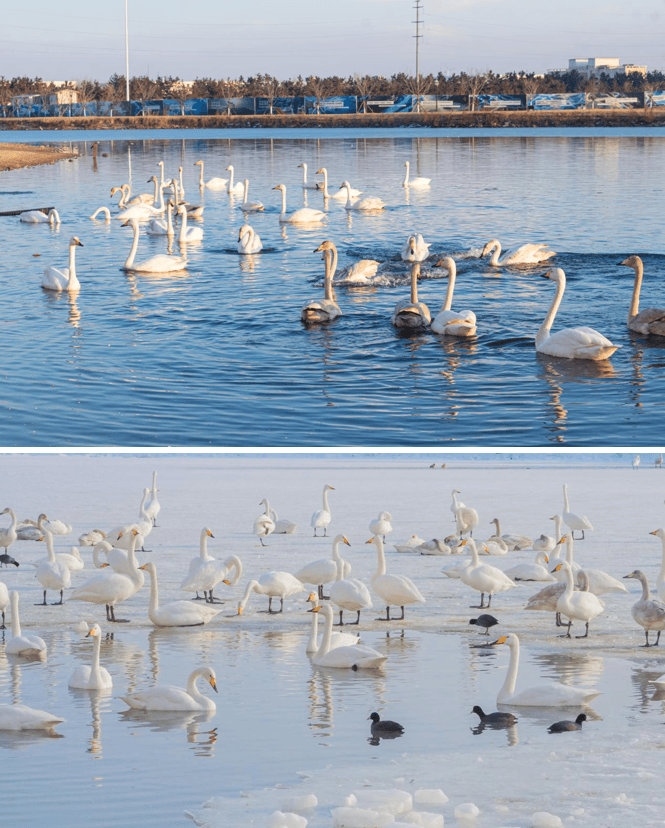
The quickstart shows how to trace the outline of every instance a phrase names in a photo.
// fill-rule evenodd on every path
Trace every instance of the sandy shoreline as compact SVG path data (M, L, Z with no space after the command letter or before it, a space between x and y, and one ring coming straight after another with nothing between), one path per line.
M6 171L43 164L51 164L61 160L76 157L76 154L67 149L49 146L35 146L18 143L14 144L0 144L0 171Z

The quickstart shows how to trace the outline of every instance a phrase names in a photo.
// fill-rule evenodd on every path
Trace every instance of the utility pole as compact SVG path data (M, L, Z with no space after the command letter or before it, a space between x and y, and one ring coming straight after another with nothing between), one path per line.
M129 63L128 40L128 0L125 0L125 36L126 58L126 101L130 101L129 80Z
M415 23L416 29L416 34L413 36L416 41L416 92L417 100L415 110L417 113L420 109L420 80L419 57L420 40L424 37L420 33L420 29L421 19L420 14L422 10L421 0L415 0L416 20L411 22Z

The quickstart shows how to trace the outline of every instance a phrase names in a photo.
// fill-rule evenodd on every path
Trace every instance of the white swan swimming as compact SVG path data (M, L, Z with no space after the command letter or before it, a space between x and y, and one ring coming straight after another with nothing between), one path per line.
M627 325L629 329L647 335L656 335L665 336L665 308L649 308L639 311L639 305L640 293L643 276L643 263L640 257L635 254L617 264L632 268L635 274L633 293L628 313Z
M267 499L263 499L260 503L260 505L264 505L264 512L254 520L253 529L253 533L258 536L262 546L265 546L263 539L274 532L275 525L270 515L270 507Z
M153 181L154 187L154 194L144 193L131 197L131 185L128 183L121 186L123 194L123 203L128 207L136 205L153 205L158 203L158 189L160 185L160 181L156 176L152 176L147 182ZM161 185L164 186L163 175L163 162L159 162L161 165Z
M134 233L132 247L123 267L124 270L139 272L154 273L164 273L173 272L185 269L187 267L188 261L185 256L176 257L165 254L159 254L144 261L135 264L135 260L139 239L139 224L137 219L131 218L121 226L131 226Z
M337 580L338 562L342 560L342 574L344 578L351 572L351 565L339 556L339 545L343 543L350 546L348 539L344 535L340 534L333 539L332 557L318 559L307 564L295 573L295 577L303 583L318 587L318 597L323 601L323 585Z
M49 713L19 704L7 705L3 703L0 707L0 731L52 730L58 724L66 721L66 720Z
M334 668L354 669L374 669L382 666L388 658L374 649L361 644L355 644L351 646L342 646L331 649L333 614L332 608L328 604L321 606L313 607L309 612L321 612L325 619L324 631L320 647L312 656L312 662L319 666Z
M207 548L207 539L214 536L208 527L204 527L200 534L200 554L191 560L188 573L179 588L183 590L196 593L198 600L198 593L203 592L205 601L212 604L220 601L214 597L213 592L216 585L228 579L232 569L235 575L228 585L235 586L241 577L243 569L240 559L236 556L230 556L223 562L209 555Z
M229 180L218 177L211 178L206 182L204 179L204 163L202 159L194 163L194 166L200 166L199 187L202 188L206 187L212 190L225 190Z
M113 685L113 680L107 669L100 665L101 638L102 632L99 624L93 624L85 636L93 638L93 656L91 665L78 665L68 680L68 686L72 688L91 690L111 689Z
M460 337L467 337L474 336L477 330L475 313L469 310L455 311L451 310L456 279L456 264L451 257L445 257L435 264L434 267L445 268L448 272L448 285L445 300L440 311L432 321L431 330L440 335L446 335Z
M137 530L132 530L132 543L130 547L128 556L132 571L127 575L116 572L109 567L105 569L103 573L94 576L81 586L75 589L68 600L77 600L106 606L107 621L118 622L124 619L116 619L114 609L115 605L126 600L134 595L144 585L144 577L143 572L139 571L136 564L135 547L138 534Z
M557 357L573 359L602 360L608 359L620 346L613 345L607 338L591 327L564 328L551 335L551 328L564 293L566 284L565 272L560 268L556 268L545 273L542 278L548 278L554 281L557 287L554 299L546 317L536 335L535 343L536 351Z
M146 233L150 235L166 235L170 237L173 237L175 233L172 219L173 205L170 200L167 205L167 219L152 219L146 227Z
M429 178L419 177L411 179L409 178L410 174L410 162L406 161L404 163L406 170L402 186L406 188L426 188L430 186L431 179Z
M227 193L235 195L244 193L244 184L239 181L234 183L234 168L231 164L225 169L230 172L230 176L227 188Z
M122 209L120 213L116 214L115 218L125 221L134 218L138 220L146 220L155 216L162 215L165 211L165 206L163 198L163 189L158 186L159 201L154 206L143 203L133 204L125 209ZM157 180L154 176L150 180ZM124 189L120 188L123 193L124 195ZM119 206L123 204L122 200Z
M411 269L411 294L410 299L403 299L398 301L395 306L391 319L391 323L394 327L414 330L426 328L430 323L431 319L430 311L425 303L419 302L418 295L417 281L420 274L420 263L414 262Z
M423 236L419 232L408 236L400 254L403 261L410 262L421 262L428 258L430 245L424 242Z
M244 194L243 201L238 207L244 212L251 212L264 211L264 205L260 201L252 202L248 201L249 179L244 179Z
M63 605L63 599L64 589L71 587L71 577L70 570L65 563L58 561L54 552L51 533L42 524L40 527L44 533L45 538L50 539L47 543L47 549L48 555L47 559L38 562L35 573L43 588L43 606L47 606L47 602L46 598L48 589L55 590L60 592L60 601L54 605Z
M374 279L381 264L378 260L361 259L348 267L340 271L337 281L349 284L366 284Z
M304 162L296 166L303 169L303 179L302 188L305 189L315 190L319 190L323 189L323 183L315 181L308 184L307 177L307 172L308 166Z
M344 576L344 562L340 557L337 563L336 581L330 586L330 601L339 608L339 626L343 626L343 610L357 611L357 622L346 622L355 625L359 624L361 610L372 608L372 601L368 588L362 581Z
M197 686L197 681L202 678L218 693L214 669L207 667L195 669L189 676L186 689L170 685L155 686L143 691L136 691L120 697L131 708L148 711L204 711L213 712L217 709L215 702L201 694Z
M345 204L346 211L361 212L368 212L382 210L386 205L380 198L371 196L353 201L351 193L351 188L348 181L343 181L339 188L344 190L346 194L347 200Z
M105 217L105 221L107 224L110 223L111 218L111 214L109 208L104 206L97 208L97 209L89 218L92 220L97 220L97 216L101 213L103 213Z
M181 204L178 208L177 212L180 217L181 222L180 229L178 236L178 243L182 245L189 242L195 242L200 241L203 237L203 228L199 227L187 227L187 210L185 206Z
M80 283L76 276L75 259L75 250L77 246L84 246L77 237L72 237L69 242L69 267L60 269L53 267L47 267L43 272L41 287L47 290L59 292L63 291L68 292L74 292L80 290Z
M272 189L281 191L281 196L282 200L281 211L279 219L280 223L306 223L319 222L324 219L326 214L322 211L311 208L301 208L290 214L286 213L286 188L284 184L279 184L272 188Z
M572 571L568 563L564 561L556 565L556 571L562 570L565 574L566 584L564 591L557 601L556 612L569 618L566 633L564 637L571 638L570 631L573 619L583 620L586 625L585 634L576 638L588 638L589 622L604 611L604 606L591 591L574 591L574 584Z
M12 637L7 641L4 652L8 655L14 655L34 659L34 658L41 659L45 658L47 654L47 645L41 637L31 634L26 635L22 634L20 623L18 605L19 607L19 595L17 591L12 591L10 597L12 620Z
M373 543L377 552L377 569L371 580L372 589L386 606L386 618L381 620L403 620L405 616L405 605L416 603L427 603L416 586L407 576L387 574L383 541L380 535L375 535L365 543ZM390 605L400 606L402 613L399 618L390 618Z
M314 529L314 537L317 537L317 531L320 527L324 529L324 536L326 536L327 531L327 527L330 523L331 519L331 512L329 506L327 492L335 488L326 484L323 489L323 494L322 509L314 512L309 525Z
M574 540L574 530L582 531L582 539L584 539L584 534L585 530L593 530L593 527L586 515L570 511L567 489L567 484L563 484L563 510L562 517L567 526L571 529L572 537Z
M37 223L41 224L45 223L59 225L61 222L57 209L50 209L47 214L39 210L28 211L24 212L19 215L19 220L24 223L29 223L33 224Z
M505 570L506 575L516 581L543 581L552 582L556 580L546 567L545 564L549 563L549 559L545 551L541 551L537 553L534 563L524 562Z
M503 257L499 259L502 250L500 242L496 239L494 239L485 244L481 253L481 258L485 257L488 253L493 252L488 264L496 267L500 267L514 265L533 265L541 263L556 255L555 251L548 250L546 244L528 243L511 250L505 251Z
M337 263L337 249L332 241L326 240L313 252L322 252L322 257L325 262L324 293L323 299L313 299L306 302L301 311L301 321L308 323L324 323L332 321L343 314L337 303L332 282Z
M574 687L555 682L549 682L515 693L515 686L518 673L520 648L518 636L512 633L500 637L488 646L493 646L505 644L510 648L510 661L508 671L504 683L497 696L497 704L524 706L545 707L579 706L584 705L601 694L597 691Z
M269 596L269 603L267 612L271 614L278 614L283 612L283 599L305 591L302 582L290 573L279 571L270 571L253 580L248 582L243 597L238 605L238 615L242 615L252 592ZM280 597L280 609L272 611L272 599Z
M317 171L317 174L322 174L324 177L323 185L322 187L324 198L332 198L336 200L343 200L347 199L347 194L344 188L342 187L335 193L331 195L328 190L328 179L327 168L323 167ZM357 198L361 195L363 191L353 188L349 186L350 194L353 199Z
M359 640L359 636L355 634L340 632L335 632L331 634L330 645L330 650L342 646L354 646L358 644ZM315 653L320 647L320 643L318 640L318 624L319 612L312 612L312 620L305 653L310 654ZM306 601L316 607L320 606L318 597L315 593L311 593Z
M153 562L148 562L139 568L148 572L151 577L151 587L148 614L151 622L158 627L188 627L205 625L221 612L221 608L207 604L196 604L186 600L173 601L166 604L159 605L157 569Z
M646 576L641 570L635 570L623 578L627 579L632 578L639 580L642 586L642 597L631 607L631 614L633 618L645 631L646 642L645 647L658 646L661 632L665 627L665 603L657 599L651 598L649 586ZM649 630L657 631L657 637L654 646L649 643Z
M496 567L480 562L474 540L470 538L462 543L469 545L471 561L469 565L460 571L460 580L467 585L481 593L481 603L478 608L490 607L493 595L516 587L515 582L501 570ZM484 595L488 593L488 604L484 604Z
M263 249L263 245L259 236L250 225L246 223L239 230L237 246L237 252L243 255L258 253Z

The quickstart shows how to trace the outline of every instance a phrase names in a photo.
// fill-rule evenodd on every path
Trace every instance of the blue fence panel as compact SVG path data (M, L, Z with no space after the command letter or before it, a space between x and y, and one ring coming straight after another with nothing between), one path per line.
M656 107L665 106L665 91L645 91L645 107Z
M538 94L531 97L531 107L536 110L584 109L586 106L586 93L562 93L560 94Z
M378 113L389 112L412 112L413 110L415 96L409 95L402 95L400 96L370 96L367 100L366 108L368 112Z
M147 115L162 115L162 100L150 100L145 102L135 101L130 101L130 113L132 116Z
M313 96L308 96L304 98L304 107L306 113L323 114L351 114L357 112L357 98L354 96L337 96L319 99Z
M71 116L84 117L96 116L98 113L98 101L91 101L91 102L71 104Z
M479 110L486 109L494 110L499 109L524 109L526 106L526 96L518 95L479 95L477 98L477 107Z
M302 112L304 108L304 98L300 96L295 97L279 97L272 100L272 114L297 114ZM263 97L257 97L255 100L256 114L271 114L271 102L269 98Z

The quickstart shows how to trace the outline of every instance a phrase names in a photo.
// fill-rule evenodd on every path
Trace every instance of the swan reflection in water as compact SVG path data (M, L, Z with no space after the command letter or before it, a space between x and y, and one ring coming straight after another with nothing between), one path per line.
M152 732L163 733L184 729L186 733L186 741L193 746L194 754L201 756L214 756L214 746L217 740L217 727L206 729L201 727L213 718L215 711L194 712L190 711L144 711L129 709L119 714L119 719L129 724L134 728L146 728Z

